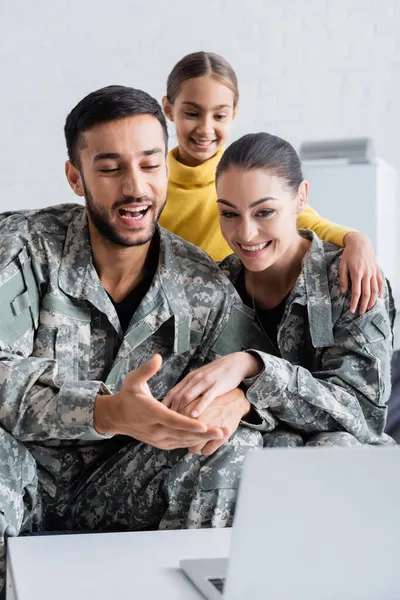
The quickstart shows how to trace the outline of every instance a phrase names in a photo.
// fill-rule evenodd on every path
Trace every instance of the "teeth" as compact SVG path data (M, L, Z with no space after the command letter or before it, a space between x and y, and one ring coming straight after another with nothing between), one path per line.
M145 206L141 206L143 207L134 207L124 208L120 209L129 212L141 212L147 209L149 207Z
M212 144L214 140L198 140L194 139L194 142L199 145L202 145L207 146Z
M267 243L251 246L247 246L241 245L242 249L246 250L247 251L252 251L254 252L262 249L266 247L268 243L267 241Z
M138 220L143 219L146 214L149 207L150 206L143 206L139 207L133 207L121 208L120 210L120 214L123 219L125 219Z

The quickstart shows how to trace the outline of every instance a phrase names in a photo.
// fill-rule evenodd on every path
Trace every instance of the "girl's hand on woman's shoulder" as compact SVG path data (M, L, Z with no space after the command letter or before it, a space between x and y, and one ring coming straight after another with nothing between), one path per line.
M358 306L360 316L374 306L378 297L382 297L384 292L384 283L371 241L365 234L357 232L349 232L344 239L344 249L339 268L339 277L341 292L345 293L348 288L349 277L352 283L352 292L350 308L351 312L356 312Z

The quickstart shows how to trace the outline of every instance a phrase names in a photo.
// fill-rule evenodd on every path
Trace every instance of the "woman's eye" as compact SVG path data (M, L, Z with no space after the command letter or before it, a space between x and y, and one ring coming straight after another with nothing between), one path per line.
M224 114L218 114L217 116L216 114L214 118L219 121L220 121L226 118L226 115Z
M237 214L233 212L226 211L222 211L221 214L221 216L227 219L231 219L237 216Z
M265 218L270 216L276 211L269 209L264 209L257 212L257 216L260 217Z
M99 170L103 173L111 173L116 172L120 170L119 168L115 168L111 169L101 169Z
M196 118L198 115L198 113L187 111L186 113L185 111L185 116L189 118Z

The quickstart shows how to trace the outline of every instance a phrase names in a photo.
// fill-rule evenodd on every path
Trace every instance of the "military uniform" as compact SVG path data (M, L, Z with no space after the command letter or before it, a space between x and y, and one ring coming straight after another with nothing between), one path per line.
M266 433L264 439L264 446L337 445L382 444L394 442L384 432L387 409L386 404L390 394L390 363L392 351L392 332L391 327L393 299L386 283L384 298L378 300L375 306L362 316L349 312L351 289L344 295L340 292L339 267L343 249L321 240L312 231L304 230L301 235L311 240L311 248L304 258L302 271L287 300L278 331L276 348L265 336L264 352L255 351L264 365L260 375L246 382L248 399L264 419ZM221 262L221 267L234 284L239 280L242 264L234 254Z
M159 399L185 374L220 355L252 345L249 336L256 336L251 312L244 307L229 281L205 253L163 229L158 230L160 249L157 271L150 287L123 335L116 311L93 266L85 208L78 205L63 205L41 210L4 214L0 219L0 538L36 529L127 530L156 528L231 526L241 465L248 448L263 445L259 431L242 426L221 449L210 458L188 454L185 449L167 452L122 436L108 437L97 434L93 427L93 408L97 394L118 392L126 375L156 353L163 356L162 369L148 382L152 394ZM4 543L0 558L4 564Z

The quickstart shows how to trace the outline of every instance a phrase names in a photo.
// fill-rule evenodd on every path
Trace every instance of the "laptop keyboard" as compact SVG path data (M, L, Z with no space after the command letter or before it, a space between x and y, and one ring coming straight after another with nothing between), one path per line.
M209 578L210 583L222 594L224 590L224 586L226 579L224 578Z

